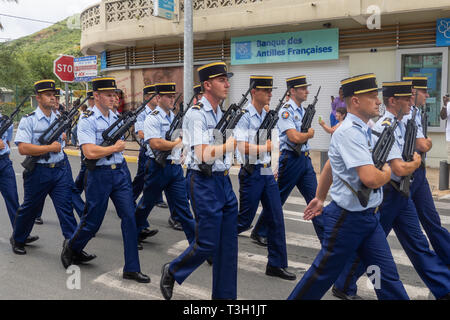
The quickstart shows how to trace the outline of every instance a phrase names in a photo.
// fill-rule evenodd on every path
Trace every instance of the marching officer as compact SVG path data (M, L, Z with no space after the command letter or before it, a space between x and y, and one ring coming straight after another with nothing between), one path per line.
M188 168L190 198L196 221L196 229L195 239L183 253L172 261L163 266L160 285L161 291L165 299L171 299L173 290L174 282L183 283L186 278L208 258L213 257L213 278L212 299L237 299L237 225L238 203L228 174L233 159L232 155L236 145L236 140L232 137L228 138L224 145L220 134L220 144L215 144L214 129L223 115L219 105L227 96L230 85L228 79L233 75L227 71L225 62L218 62L201 66L198 71L204 94L200 102L188 111L183 122L183 144L188 147L188 155L186 161ZM213 167L205 167L208 163Z
M134 205L131 184L131 176L122 153L125 147L125 142L119 139L114 145L106 147L100 146L103 141L102 133L119 118L112 110L115 97L116 83L115 78L98 78L93 80L93 87L95 103L93 110L84 114L80 120L78 130L79 143L86 159L97 160L94 168L89 168L85 174L85 186L86 204L84 213L75 231L68 240L64 242L63 250L61 254L61 261L65 269L72 264L74 256L82 250L99 229L107 210L109 197L111 198L115 206L117 213L121 220L121 225L124 247L125 265L123 269L123 279L130 279L143 283L150 283L150 278L140 272L140 266L137 245L137 239L136 222L134 216Z
M19 204L15 174L12 163L9 156L10 154L10 143L13 138L13 124L0 139L0 191L4 199L7 210L12 227L14 227L14 223L16 212L19 207ZM27 244L38 240L39 236L28 236L25 241ZM0 127L3 120L0 112Z
M383 229L379 221L380 215L378 208L382 200L382 191L371 192L367 206L363 207L354 193L363 184L372 189L380 188L389 181L391 174L390 168L386 163L380 171L374 165L371 152L375 142L367 123L369 119L379 115L378 107L381 103L378 97L378 87L375 74L366 74L342 80L341 84L348 111L346 118L332 136L328 154L329 159L321 174L316 196L309 204L303 216L307 221L319 214L323 215L324 227L322 247L314 262L287 299L321 299L338 277L349 258L357 252L365 266L375 265L380 268L380 286L375 288L378 299L409 299L401 282ZM323 209L323 205L330 185L332 202Z
M281 203L283 206L295 185L308 203L313 199L316 191L317 183L316 175L309 154L309 147L308 140L313 138L314 134L314 129L310 128L307 133L301 133L302 120L305 114L305 109L301 106L307 99L309 93L308 88L311 84L307 83L305 75L286 79L287 86L289 89L290 100L281 108L279 115L279 119L277 124L280 136L280 150L281 154L279 159L278 182ZM263 209L256 225L251 234L251 238L261 245L267 245L268 226L265 218L267 213ZM321 240L322 238L323 226L322 217L318 216L312 220L316 233ZM301 150L301 154L297 154L292 148L297 144L303 144Z
M198 103L201 100L203 93L201 85L202 84L198 84L193 87L194 95L195 96L194 99L193 103L194 105Z
M392 171L391 181L383 186L383 201L380 207L380 223L387 238L391 230L394 230L399 241L420 277L437 299L448 299L450 291L450 270L434 252L430 250L428 242L420 227L416 210L410 197L404 197L400 191L400 183L401 179L413 173L421 164L421 158L416 151L412 162L403 161L402 154L405 141L405 125L402 121L403 116L410 112L412 89L412 81L383 82L383 98L386 108L386 112L377 122L373 128L374 132L381 133L386 126L391 126L394 121L399 120L398 125L395 131L395 142L387 159ZM351 258L335 285L335 292L341 292L350 297L356 295L356 280L361 276L368 265L358 265L359 259Z
M249 229L257 210L260 200L265 211L268 225L268 234L267 238L269 255L266 270L267 275L279 277L288 280L296 280L296 275L286 270L288 264L287 257L284 222L279 190L271 169L271 140L260 141L258 146L256 135L266 115L264 106L269 105L272 96L273 76L250 76L252 102L245 109L246 111L236 126L235 135L238 147L237 155L241 166L239 174L240 192L240 197L238 221L238 234Z
M74 232L77 224L73 214L72 203L66 199L71 199L71 187L67 178L67 169L61 145L62 138L49 145L40 145L38 139L56 118L56 114L52 110L56 103L55 94L55 80L41 80L34 84L36 99L39 105L35 111L23 117L19 124L15 139L20 155L38 157L35 167L26 169L23 174L24 184L24 201L17 211L11 241L13 252L17 254L26 254L24 245L33 227L36 216L45 200L47 195L51 196L60 224L64 239L68 239ZM40 156L48 155L48 160Z
M66 162L66 170L68 182L71 187L71 191L72 207L80 218L84 210L84 202L81 197L74 183L71 166L66 153L64 153L64 159ZM56 102L52 110L56 114L58 118L61 115L59 105L60 93L61 89L56 87L55 99L56 97ZM35 220L35 224L43 225L42 214L45 203L45 197L40 205L40 209L38 209L37 216ZM63 137L61 146L63 150L64 149L67 137L65 132L62 136Z
M136 133L141 141L140 145L140 149L138 159L138 168L137 173L132 183L134 201L136 202L144 188L145 170L145 165L148 159L147 152L147 145L144 140L144 122L147 117L154 111L157 106L157 100L154 98L147 104L143 112L138 115L137 120L134 127ZM143 97L144 101L150 98L155 91L155 85L149 85L144 87L143 92ZM145 222L145 228L143 229L147 237L155 236L158 231L157 229L150 230L148 222ZM168 208L163 200L162 193L160 193L157 200L156 205L159 207Z
M426 100L429 96L427 89L428 77L404 77L403 80L412 81L413 85L413 91L412 100L414 103L409 115L402 118L405 125L411 117L413 109L422 107L423 111L417 110L415 122L418 128L416 142L416 149L422 156L423 161L420 167L413 173L413 181L411 185L411 198L414 203L421 224L435 252L447 266L450 266L450 234L446 228L442 226L439 214L436 209L426 175L425 157L426 153L430 151L432 147L432 143L431 138L425 136L423 131L422 120L422 116L426 107ZM417 94L417 103L415 103Z
M140 240L145 237L140 233L148 223L147 219L160 194L164 189L172 212L173 210L179 219L187 238L190 244L194 239L194 222L186 195L186 185L182 167L179 163L181 150L181 138L177 138L174 142L165 140L165 136L171 125L175 117L172 111L176 90L175 83L162 83L155 85L155 89L158 94L156 97L157 106L153 112L146 118L143 129L144 133L144 141L148 145L147 162L145 165L145 183L143 192L143 196L140 200L136 208L136 220L138 233L140 234ZM165 151L172 151L163 165L154 161L157 154Z

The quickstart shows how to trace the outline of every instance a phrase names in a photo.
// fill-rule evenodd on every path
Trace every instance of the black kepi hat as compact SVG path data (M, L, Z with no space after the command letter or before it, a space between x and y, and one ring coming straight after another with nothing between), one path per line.
M115 78L107 77L109 78L104 77L106 78L97 78L92 80L93 90L94 91L98 91L115 90L117 89L116 85L116 81Z
M363 74L341 80L341 84L343 91L343 97L349 97L354 95L366 93L374 91L381 91L381 88L378 87L375 74L371 73Z
M221 76L226 76L230 79L233 75L233 73L229 73L227 69L227 65L223 62L215 62L199 67L197 70L199 74L200 82L203 82L216 77Z
M35 91L36 94L47 91L54 91L56 95L56 89L55 82L56 81L47 79L48 80L41 80L34 83L34 87Z

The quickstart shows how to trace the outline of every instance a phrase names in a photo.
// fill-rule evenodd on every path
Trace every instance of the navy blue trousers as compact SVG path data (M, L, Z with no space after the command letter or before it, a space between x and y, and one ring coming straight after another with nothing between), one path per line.
M421 224L435 252L446 265L450 266L450 232L444 227L441 224L440 216L435 207L431 192L426 176L426 168L421 167L414 172L414 179L411 188L411 198L414 203Z
M24 201L17 211L14 224L13 239L20 243L24 243L31 232L38 212L42 203L44 203L47 195L51 196L60 224L64 238L69 239L75 230L77 223L74 217L71 202L67 200L71 198L71 186L68 181L67 176L67 167L64 163L60 163L56 168L48 168L38 164L32 172L24 174Z
M317 185L317 181L310 157L303 154L297 157L292 151L283 150L279 160L278 183L281 202L283 206L295 186L296 186L308 204L315 196ZM263 209L253 231L260 236L267 237L269 227L266 218L266 211ZM317 216L312 220L315 231L320 241L322 240L323 226L322 216Z
M381 217L380 222L386 237L387 237L392 229L394 230L400 243L405 251L419 276L436 298L440 298L450 292L450 270L434 252L430 250L428 242L420 227L419 220L412 200L403 196L398 192L389 184L383 186L384 198L380 210ZM346 266L336 282L336 287L348 294L356 294L357 288L356 283L358 279L364 272L364 267L360 264L357 256L353 256L347 262Z
M171 160L167 160L167 165L163 168L157 164L152 157L147 162L146 168L145 183L143 192L143 196L140 200L136 208L136 220L138 233L148 226L148 217L151 211L158 200L160 193L164 190L170 207L176 214L179 219L186 236L190 244L194 239L194 232L195 224L189 206L184 175L181 165L175 164L171 164Z
M361 258L363 266L379 266L379 289L375 288L378 299L383 300L400 300L409 299L401 281L384 232L379 222L380 213L375 213L375 208L359 212L352 212L344 210L333 201L323 209L324 230L322 248L311 266L291 293L288 299L293 300L319 300L327 292L347 263L348 257L357 253Z
M270 168L265 168L260 165L256 165L252 174L248 174L246 170L242 168L239 173L239 177L240 187L239 191L240 195L238 221L238 234L249 229L257 211L260 200L265 211L268 228L267 240L268 244L268 264L271 266L285 268L288 266L286 246L285 230L282 207L280 199L278 187Z
M71 166L69 161L67 155L64 153L66 164L66 170L68 183L71 185L71 191L72 207L76 212L79 217L81 217L83 213L85 204L81 197L81 193L74 183ZM44 200L39 206L39 207L36 218L40 218L42 215L43 210L45 203L45 198Z
M213 257L212 299L237 299L237 264L238 252L237 225L238 205L229 176L221 172L214 172L212 176L208 177L194 170L188 173L189 181L189 190L196 223L195 234L195 239L184 252L170 263L169 269L174 276L175 281L180 284L208 258Z
M133 195L134 201L136 202L144 188L145 178L145 167L149 157L145 155L146 149L144 148L140 148L140 150L138 158L138 168L137 173L132 183ZM156 203L160 203L163 202L162 193L161 191L158 196Z
M116 169L106 166L100 166L93 170L86 171L86 184L85 188L86 202L85 210L75 231L69 241L69 247L76 252L81 252L90 240L97 232L101 225L107 210L109 198L111 198L121 222L122 235L124 246L124 253L125 263L123 271L128 272L140 272L136 224L134 213L135 208L133 200L131 185L131 176L125 161L118 165Z
M8 155L0 156L0 192L3 197L5 202L8 215L13 227L16 212L19 207L19 203L17 189L15 173L11 162Z

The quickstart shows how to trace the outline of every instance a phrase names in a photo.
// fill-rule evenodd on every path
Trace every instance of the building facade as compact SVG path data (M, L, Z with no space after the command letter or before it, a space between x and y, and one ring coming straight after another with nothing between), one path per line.
M446 159L445 122L439 119L439 112L442 105L442 96L450 91L448 46L450 39L450 2L443 0L424 1L410 0L385 1L381 0L193 0L194 18L194 65L198 66L213 61L221 60L228 63L230 69L235 75L231 80L230 102L237 102L247 89L250 75L273 75L275 87L271 107L274 108L285 91L285 78L306 74L310 86L310 102L321 85L317 115L327 120L330 112L331 96L338 96L339 80L351 75L374 72L379 82L397 80L406 75L424 75L429 78L430 98L427 102L429 121L429 135L433 140L433 148L428 157L428 166L439 167L439 160ZM174 18L170 20L154 16L154 7L156 0L104 0L82 12L81 17L82 36L81 47L83 53L99 55L102 62L102 74L116 76L118 87L125 92L125 101L131 107L142 101L142 88L150 83L170 81L176 82L178 91L183 92L183 0L174 0ZM311 144L314 150L327 150L330 138L314 121L316 134Z

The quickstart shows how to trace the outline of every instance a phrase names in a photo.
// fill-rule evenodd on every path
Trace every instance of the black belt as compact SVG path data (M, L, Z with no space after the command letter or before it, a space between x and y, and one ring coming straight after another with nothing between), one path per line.
M268 164L249 164L248 166L252 168L252 169L265 168L269 168L271 167L270 163L266 163ZM241 164L241 168L245 167L243 166L245 165Z
M36 165L48 168L56 168L61 167L65 165L65 160L60 161L55 163L36 163Z
M176 164L175 161L176 160L167 159L165 160L166 164ZM150 157L150 160L155 161L156 161L154 157Z
M105 165L97 166L96 165L95 170L115 170L121 168L122 166L125 163L125 159L122 163L117 164Z
M0 160L9 159L9 153L2 155L0 155Z

